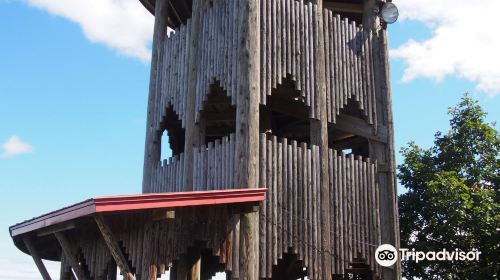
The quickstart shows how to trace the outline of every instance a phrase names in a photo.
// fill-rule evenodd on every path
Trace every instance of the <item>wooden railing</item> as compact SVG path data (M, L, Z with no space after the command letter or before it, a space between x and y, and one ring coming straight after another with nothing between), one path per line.
M151 189L144 192L181 192L187 190L184 184L184 154L179 155L175 156L157 163L157 165L153 167L153 174L150 179L151 181Z
M266 105L266 99L282 82L285 77L291 77L303 97L305 105L309 107L309 117L318 118L315 104L318 92L315 67L325 67L328 121L335 124L337 116L350 99L355 100L370 124L376 123L375 80L374 62L377 55L376 48L377 41L372 32L353 22L334 14L325 8L321 14L317 12L317 6L309 2L290 0L261 0L260 9L261 28L260 37L260 56L261 60L260 83L261 90L260 103ZM181 119L183 127L188 83L196 82L196 99L195 103L196 121L198 121L211 84L217 81L231 99L233 105L237 105L239 55L238 32L241 25L238 19L238 1L221 0L208 7L204 8L200 15L200 30L196 39L199 46L196 61L197 76L195 81L188 81L188 44L191 34L191 20L164 38L159 51L157 98L157 109L155 113L157 130L162 117L166 114L166 106L170 103ZM325 61L318 61L313 51L320 46L318 35L321 29L324 33ZM317 14L323 15L323 29L317 28Z
M172 192L229 189L234 188L234 147L235 149L234 133L228 137L224 137L220 140L215 141L194 149L193 161L194 160L193 186L190 188L184 185L184 154L180 154L165 160L157 164L154 168L154 173L151 179L151 189L146 192Z
M260 278L272 277L272 268L285 253L296 253L312 275L321 275L321 254L330 254L332 258L332 270L334 274L343 274L349 269L355 258L361 258L369 265L372 271L379 272L373 258L375 250L380 243L380 237L378 209L378 187L375 179L376 163L358 156L338 154L336 150L329 149L328 162L321 162L318 146L302 144L284 138L279 140L275 137L269 140L265 135L261 135L260 144L259 186L268 188L265 204L261 205L260 218ZM320 164L328 164L330 193L330 210L328 214L331 222L330 232L322 232L320 217L321 217ZM322 249L321 240L323 234L331 235L331 248Z
M220 140L215 141L194 149L194 159L193 190L207 190L230 189L234 188L235 152L235 137L233 133L228 137L224 137Z
M259 148L259 187L269 188L265 203L261 205L260 218L260 255L261 277L271 277L272 268L285 253L296 253L313 274L320 273L321 266L318 262L321 254L332 254L332 272L343 275L355 258L362 258L376 273L379 268L375 265L373 257L376 247L380 242L378 188L375 177L376 171L376 163L367 158L339 153L335 150L329 149L327 160L322 161L317 146L261 134ZM234 179L234 151L235 135L231 135L194 149L194 158L193 190L210 190L235 188ZM155 169L151 192L187 191L186 186L182 186L184 154L166 160ZM331 223L330 232L322 232L320 219L321 213L320 168L321 164L328 164L330 193L330 208L329 215ZM321 239L324 234L330 235L332 247L325 251L321 247Z
M373 35L371 30L366 30L361 26L352 21L348 21L348 18L341 19L339 15L335 15L329 10L324 10L323 15L325 46L326 85L328 118L329 122L335 123L336 117L342 109L346 106L349 99L353 99L358 102L358 106L362 111L370 124L376 124L375 75L374 59L377 54L375 46L377 42Z

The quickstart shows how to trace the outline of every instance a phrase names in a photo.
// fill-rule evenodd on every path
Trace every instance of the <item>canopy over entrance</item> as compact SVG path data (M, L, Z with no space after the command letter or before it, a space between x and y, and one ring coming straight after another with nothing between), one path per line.
M123 220L129 215L148 212L159 219L164 218L174 218L175 212L178 208L207 206L226 205L236 209L252 205L264 200L266 189L257 189L240 189L207 191L163 193L128 195L96 197L81 202L25 221L14 225L9 228L11 236L16 246L24 252L31 255L30 251L24 241L25 237L29 237L40 258L50 260L60 260L61 250L54 233L83 229L88 232L100 231L94 220L95 216L104 215L110 220Z

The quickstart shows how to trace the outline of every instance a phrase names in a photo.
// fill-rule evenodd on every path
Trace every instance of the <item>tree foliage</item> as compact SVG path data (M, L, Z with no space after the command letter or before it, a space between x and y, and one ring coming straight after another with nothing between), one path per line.
M414 248L418 251L438 251L444 249L453 251L457 248L464 251L480 250L481 254L479 261L425 261L417 263L410 261L403 263L404 276L410 279L498 279L500 274L500 205L499 201L500 165L499 151L500 147L500 138L493 124L486 123L485 118L486 114L475 101L466 94L457 106L449 109L451 130L445 134L439 132L435 134L434 145L428 149L420 148L416 143L411 143L401 151L405 161L398 166L399 172L398 177L402 185L407 188L407 192L399 196L399 205L401 236L401 248Z

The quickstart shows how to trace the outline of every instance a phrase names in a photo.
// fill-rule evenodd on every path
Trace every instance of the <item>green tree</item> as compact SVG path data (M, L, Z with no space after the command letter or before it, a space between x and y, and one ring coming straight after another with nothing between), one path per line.
M481 252L479 261L423 261L418 263L410 261L403 263L404 276L411 279L500 279L500 205L499 201L500 165L500 138L493 124L486 123L485 118L486 114L478 104L466 93L457 106L449 109L451 130L445 134L439 132L435 134L434 145L428 149L422 149L416 143L411 143L401 151L404 158L404 163L398 166L398 177L402 185L407 188L407 192L399 196L399 205L401 236L401 247L424 251L438 251L444 249L453 251L457 248L464 251L477 250Z

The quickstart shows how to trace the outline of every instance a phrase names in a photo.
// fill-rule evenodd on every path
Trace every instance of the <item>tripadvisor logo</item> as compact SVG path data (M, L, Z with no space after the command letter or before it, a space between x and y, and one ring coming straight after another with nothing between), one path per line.
M381 244L377 249L375 253L375 258L378 264L385 267L392 266L397 261L398 257L398 253L396 249L396 248L389 244Z
M389 244L384 244L379 246L375 252L375 258L378 264L385 267L392 266L399 258L403 261L413 261L417 263L424 260L433 261L478 261L481 253L480 251L475 250L467 252L456 249L453 251L449 251L445 249L438 251L431 251L425 252L412 249L400 248L399 251L393 246Z

